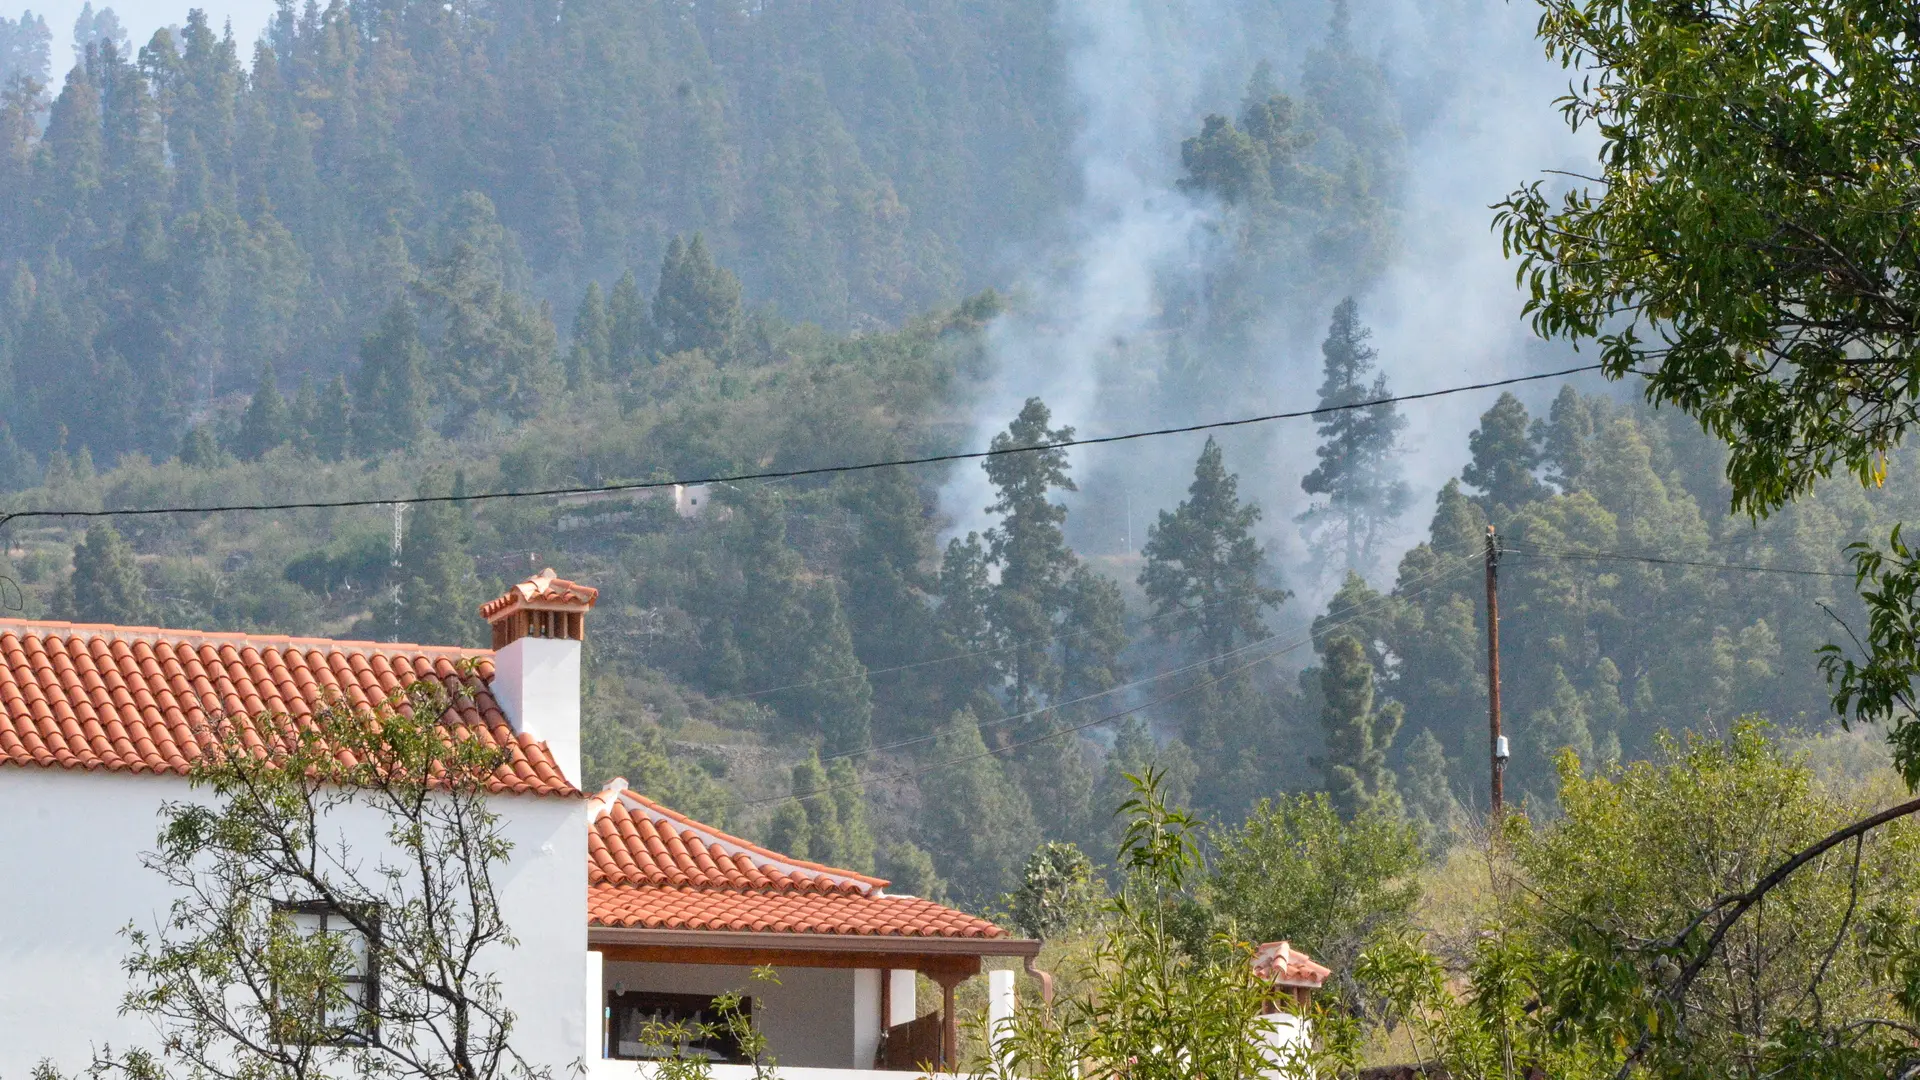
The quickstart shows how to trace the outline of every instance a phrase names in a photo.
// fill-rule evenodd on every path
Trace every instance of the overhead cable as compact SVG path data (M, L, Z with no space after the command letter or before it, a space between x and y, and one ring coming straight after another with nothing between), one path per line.
M1501 553L1564 560L1587 561L1624 561L1718 570L1766 573L1795 576L1854 579L1856 575L1851 572L1830 571L1802 568L1747 564L1721 563L1622 552L1596 551L1534 547L1531 551L1524 547L1508 547L1503 544Z
M1563 377L1600 370L1599 363L1553 371L1305 410L1257 415L1228 420L1042 443L851 464L648 481L630 481L527 490L384 498L366 498L92 510L32 509L0 514L0 527L16 520L59 518L84 519L326 509L478 502L530 498L634 492L694 486L862 472L886 468L948 463L1234 428L1280 420L1302 418L1370 408Z

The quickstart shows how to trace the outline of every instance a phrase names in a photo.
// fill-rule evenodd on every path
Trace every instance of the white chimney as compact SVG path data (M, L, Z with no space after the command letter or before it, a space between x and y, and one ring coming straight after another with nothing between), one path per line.
M585 613L597 602L597 589L558 578L550 567L481 607L481 613L491 625L494 651L493 695L516 732L529 734L545 743L567 780L577 788L581 785L580 738L581 714L581 656Z

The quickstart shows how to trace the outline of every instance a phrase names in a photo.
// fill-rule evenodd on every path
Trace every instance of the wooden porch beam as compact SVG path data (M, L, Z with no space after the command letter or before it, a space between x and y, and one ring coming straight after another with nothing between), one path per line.
M711 948L664 944L589 943L607 962L625 962L787 968L810 968L916 970L935 978L945 976L961 980L983 970L980 956L735 947Z

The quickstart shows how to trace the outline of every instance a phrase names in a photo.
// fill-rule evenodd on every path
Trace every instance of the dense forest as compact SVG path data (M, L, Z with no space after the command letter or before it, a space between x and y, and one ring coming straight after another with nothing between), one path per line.
M993 908L1042 840L1111 852L1127 773L1161 767L1172 795L1227 823L1266 797L1322 789L1340 813L1404 813L1436 847L1485 808L1485 694L1480 563L1488 523L1501 534L1511 792L1551 814L1561 748L1593 763L1649 756L1663 730L1728 725L1745 712L1819 728L1829 712L1812 653L1856 615L1841 549L1907 514L1920 493L1902 469L1872 494L1838 482L1759 527L1728 513L1722 451L1683 416L1568 387L1534 409L1503 395L1464 436L1471 464L1436 493L1408 482L1400 411L1380 406L1321 417L1317 457L1282 465L1246 438L1168 443L1185 495L1145 509L1152 527L1121 552L1075 544L1075 457L1058 449L986 459L989 527L956 535L939 493L966 464L700 489L698 511L663 492L72 524L42 518L5 527L0 600L30 616L478 645L477 603L544 564L603 590L589 633L588 770L823 862L879 870L908 892ZM1075 193L1058 27L1032 3L800 5L308 2L286 5L251 53L196 14L134 48L105 11L77 29L85 60L52 87L50 34L34 19L0 23L0 487L6 508L92 509L502 491L832 465L961 449L973 428L968 405L993 373L992 326L1010 313L1037 320L1013 259ZM1382 69L1357 51L1338 16L1292 70L1257 65L1175 144L1177 187L1213 210L1215 252L1202 276L1166 282L1154 393L1194 410L1262 397L1262 353L1275 320L1312 321L1328 406L1381 397L1410 358L1376 354L1365 299L1394 248L1405 143ZM993 421L1005 449L1060 440L1076 421L1037 399ZM1248 480L1281 469L1309 500L1304 514L1265 513ZM1432 522L1404 555L1394 544L1408 515ZM1311 553L1303 565L1279 565L1280 536Z

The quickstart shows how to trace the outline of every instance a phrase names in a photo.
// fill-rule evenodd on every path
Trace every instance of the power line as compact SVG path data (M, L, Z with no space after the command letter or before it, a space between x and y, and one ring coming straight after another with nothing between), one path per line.
M365 498L203 506L88 510L31 509L0 514L0 528L15 520L58 518L89 519L167 515L356 508L380 506L478 502L528 498L659 490L679 486L693 486L861 472L875 469L956 462L1084 446L1102 445L1163 436L1228 429L1280 420L1312 417L1563 377L1602 369L1599 363L1553 371L1306 410L1266 414L1221 421L1059 441L1034 445L940 454L853 464L743 473L688 479L622 482L541 489L373 499Z
M1782 575L1853 579L1857 576L1850 572L1842 572L1751 564L1720 563L1620 552L1572 550L1541 547L1531 550L1502 547L1501 552L1515 555L1577 561L1627 561L1663 565L1733 571L1771 573Z

